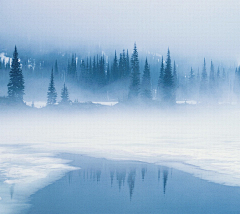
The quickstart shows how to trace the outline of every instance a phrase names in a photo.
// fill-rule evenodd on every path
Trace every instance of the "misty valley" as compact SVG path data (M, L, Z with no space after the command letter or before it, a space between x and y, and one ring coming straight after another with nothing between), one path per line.
M240 214L240 74L240 12L240 0L234 0L150 0L43 0L39 1L27 0L0 0L0 11L0 185L0 214L49 214L136 213L147 214L151 213L174 214Z
M135 42L132 52L123 50L119 56L115 50L112 55L99 49L96 54L84 53L73 54L68 52L44 53L31 55L14 47L13 57L4 52L0 54L0 137L0 212L5 214L16 213L142 213L240 213L239 199L240 173L239 127L240 115L239 102L240 80L240 67L216 65L211 61L208 66L206 58L200 66L195 63L172 60L169 48L165 59L162 54L138 52Z

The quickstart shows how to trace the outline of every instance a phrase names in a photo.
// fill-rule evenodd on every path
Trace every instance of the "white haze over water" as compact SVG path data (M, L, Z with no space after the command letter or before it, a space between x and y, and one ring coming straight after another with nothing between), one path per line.
M0 213L13 213L28 206L28 197L39 189L59 178L66 172L74 169L67 161L55 157L57 153L66 152L77 154L85 154L95 157L102 157L110 159L143 161L176 168L190 173L205 180L231 186L240 186L240 134L239 130L240 112L237 106L222 106L213 108L193 106L180 106L176 108L163 110L157 109L144 109L137 111L133 108L125 111L112 107L108 111L80 112L74 112L67 114L41 111L28 113L19 111L18 112L6 111L0 114L0 134L1 138L0 145L0 198Z
M104 48L108 48L113 51L116 48L132 48L134 42L136 41L140 50L151 51L165 53L168 47L170 47L171 52L180 56L197 56L218 59L232 60L240 62L240 45L239 41L240 35L239 25L240 19L240 2L237 0L180 0L118 0L114 1L108 0L85 0L81 1L77 0L66 1L60 0L43 0L39 1L29 0L17 1L19 0L1 0L0 15L1 13L0 38L0 42L6 41L11 47L17 44L30 48L37 44L43 47L80 47L85 45L94 47L100 45Z

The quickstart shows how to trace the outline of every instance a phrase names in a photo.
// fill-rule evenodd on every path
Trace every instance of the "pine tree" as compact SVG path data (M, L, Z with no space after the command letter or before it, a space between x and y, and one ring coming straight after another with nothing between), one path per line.
M89 60L88 75L88 85L89 89L92 89L93 83L93 72L92 63L91 56Z
M74 55L73 53L72 56L72 61L71 65L72 69L72 78L76 78L77 74L76 71L77 73L76 63L76 54Z
M83 60L81 60L80 69L80 78L79 76L80 80L81 87L86 87L87 75L87 69L85 65L85 61Z
M218 66L218 68L216 80L216 84L218 89L220 82L220 70Z
M76 54L74 55L73 53L72 56L71 62L68 61L68 68L67 73L69 78L72 79L76 78L77 75L76 70L77 72L76 65Z
M54 105L56 103L57 93L55 88L54 81L53 69L52 69L50 81L47 94L47 105Z
M163 98L164 102L171 104L175 103L176 102L174 94L174 81L172 73L171 59L170 54L170 50L168 49L167 59L166 64L164 75L163 82L163 91L164 93Z
M15 45L15 50L14 50L12 62L11 69L9 73L9 77L10 77L8 85L8 98L12 101L21 103L23 102L24 88L24 80L20 64L18 56L18 54L16 46Z
M195 75L193 70L191 66L191 69L189 77L189 81L190 83L194 83L195 79Z
M222 87L221 83L220 70L218 66L218 69L216 77L216 93L218 100L221 98L222 94L222 89L221 85Z
M124 75L124 59L122 54L120 52L119 66L118 68L119 72L119 79L122 79Z
M99 68L98 81L98 86L101 87L105 86L106 85L105 74L105 61L104 56L101 56L99 64Z
M108 64L107 71L106 80L106 84L109 84L110 80L110 73L109 62Z
M57 76L58 76L59 72L58 73L58 68L57 59L55 62L54 71L54 75Z
M136 42L134 45L133 53L131 59L131 77L129 91L129 96L128 94L129 99L134 99L138 98L138 97L140 90L140 75L139 66L138 53L136 45Z
M127 49L126 60L126 77L129 77L130 73L130 67L129 56L128 51Z
M127 60L124 48L123 50L122 56L123 60L123 77L124 79L127 75L127 69L126 71L127 67Z
M192 99L195 92L195 90L194 90L196 87L196 81L194 72L191 66L190 76L189 74L188 83L188 94L190 97Z
M64 82L64 86L61 93L61 99L62 97L61 103L64 104L68 104L69 102L69 95L67 87L66 88L65 84Z
M144 100L150 100L152 99L151 86L150 68L150 66L148 64L147 59L146 57L145 65L142 78L141 91L141 95Z
M204 59L204 63L202 73L200 87L200 94L203 99L206 99L208 89L207 78L206 66L205 57Z
M240 98L240 65L237 69L236 67L235 74L234 87L234 91L237 97L237 100L239 104Z
M178 80L176 66L175 62L174 60L173 74L173 83L174 81L173 90L173 94L174 98L172 99L176 100L176 93L178 86Z
M209 77L209 88L210 90L214 90L215 84L214 70L214 66L211 60L210 74Z
M116 51L115 49L115 55L111 70L112 81L114 81L118 80L119 76L118 67L118 63Z
M95 89L96 88L96 84L97 70L97 65L95 55L93 59L92 75L92 87L90 88Z
M90 81L91 77L91 71L90 67L91 65L91 61L90 64L87 56L87 62L85 71L86 73L85 80L84 81L87 88L91 87L90 86L90 85L91 79Z
M163 85L164 79L163 81L164 77L164 67L163 56L162 58L160 72L159 78L158 81L158 86L157 93L158 99L162 100L163 98Z
M212 101L216 100L217 96L216 98L216 93L215 89L216 91L215 79L214 70L214 66L211 60L211 64L209 78L209 97L211 102L214 102Z

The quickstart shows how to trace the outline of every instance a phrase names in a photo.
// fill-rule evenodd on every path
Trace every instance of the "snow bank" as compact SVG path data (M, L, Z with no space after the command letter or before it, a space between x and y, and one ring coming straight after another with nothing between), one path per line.
M20 213L29 207L28 201L28 197L35 192L51 183L60 178L68 171L77 169L66 164L68 161L55 158L51 154L43 153L28 152L24 151L24 147L14 148L17 146L1 146L0 151L0 213L4 214L13 213L13 214Z
M17 114L1 115L0 134L1 138L0 149L0 198L0 210L5 213L16 213L17 208L22 209L27 205L27 197L39 189L62 176L64 172L74 169L65 161L55 158L54 154L62 152L85 154L95 157L103 157L112 159L144 161L176 168L190 173L205 180L231 186L240 186L240 132L239 128L240 112L236 106L229 109L223 107L205 111L200 110L196 107L191 107L190 111L184 108L164 110L166 111L153 110L121 112L117 110L110 113L103 112L84 114L79 113L69 114L39 114Z

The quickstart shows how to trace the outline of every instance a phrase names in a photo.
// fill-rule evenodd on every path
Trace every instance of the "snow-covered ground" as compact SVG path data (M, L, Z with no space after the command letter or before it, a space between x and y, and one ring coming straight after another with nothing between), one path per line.
M46 101L37 101L33 102L29 101L23 101L27 104L25 105L32 106L33 103L34 105L34 107L39 108L45 107L47 105ZM112 106L118 103L119 102L93 102L91 103L104 105L111 106Z
M56 158L56 154L63 152L89 155L95 157L103 157L111 159L136 160L149 162L176 168L190 173L205 180L231 186L240 186L240 111L238 106L208 108L203 106L199 107L193 105L165 110L137 110L133 109L124 112L117 109L108 113L106 111L85 113L77 112L65 115L42 112L36 113L6 111L5 113L0 113L0 195L0 213L14 213L28 206L28 197L39 189L59 178L69 170L74 170L67 161Z

